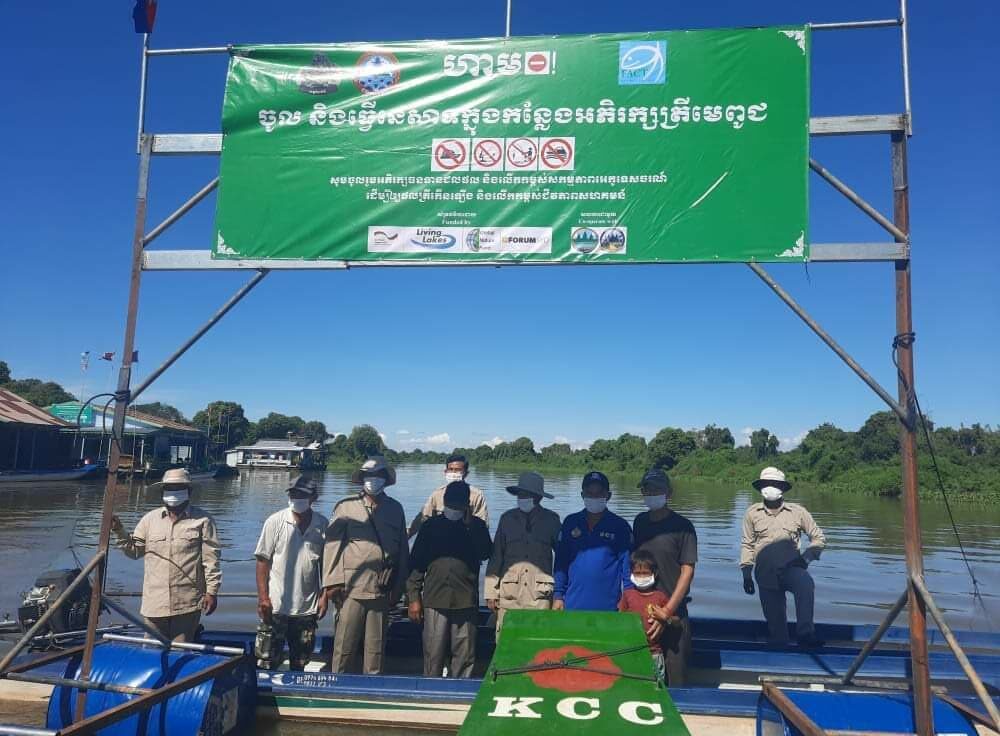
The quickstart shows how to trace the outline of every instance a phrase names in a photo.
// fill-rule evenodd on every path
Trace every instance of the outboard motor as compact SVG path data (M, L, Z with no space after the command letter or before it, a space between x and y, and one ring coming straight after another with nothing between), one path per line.
M18 610L18 620L22 631L26 631L47 611L69 586L82 570L78 569L58 569L45 572L37 578L32 589L25 594ZM85 629L88 621L91 593L91 587L88 580L80 584L74 591L70 598L39 633L61 633Z

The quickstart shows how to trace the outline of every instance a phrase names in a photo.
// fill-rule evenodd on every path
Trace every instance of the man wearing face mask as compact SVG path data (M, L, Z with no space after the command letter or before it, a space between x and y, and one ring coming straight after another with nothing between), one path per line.
M413 520L409 529L409 537L415 537L424 522L435 515L442 513L445 507L444 500L444 495L447 485L454 482L466 480L469 470L468 460L464 455L454 454L447 458L445 470L445 484L434 490L420 512ZM469 514L483 520L488 528L489 520L485 497L482 490L469 484L470 492Z
M491 556L492 544L487 526L482 520L469 514L470 488L463 480L450 482L445 490L443 513L430 518L421 527L410 557L410 574L407 586L410 620L423 627L424 676L440 677L447 662L449 677L471 678L474 663L478 613L479 570L482 562Z
M653 607L651 614L662 626L660 641L668 684L675 687L686 684L686 670L692 647L687 605L697 559L697 536L694 526L688 519L669 508L668 501L673 492L669 478L663 470L654 467L644 475L639 485L643 501L649 510L638 515L633 525L635 550L650 554L656 562L656 587L668 597L667 604Z
M825 536L805 507L783 501L783 496L791 487L783 472L773 467L766 467L752 484L762 494L763 502L750 505L743 518L740 561L744 591L751 596L755 592L751 570L756 578L763 612L767 622L770 643L780 646L788 644L788 632L786 612L786 592L792 592L796 610L796 634L798 645L805 649L815 649L824 644L816 638L813 619L814 607L814 583L806 568L819 557L825 546ZM810 545L801 555L799 549L802 532L810 538Z
M506 490L517 498L516 507L507 511L501 516L495 536L492 555L487 566L484 590L488 608L497 614L497 631L499 635L506 609L551 609L554 584L553 574L553 555L560 529L560 519L556 513L541 506L541 500L555 498L544 490L544 478L534 471L521 474L516 485L508 486Z
M396 482L396 474L382 456L371 456L352 476L352 482L362 487L361 494L342 500L335 506L327 532L323 563L323 583L327 597L338 609L332 665L332 672L359 672L358 660L363 650L363 673L379 675L382 671L385 637L390 609L399 602L408 573L409 553L404 512L399 502L385 495L384 489Z
M161 482L153 485L160 488L163 506L145 514L131 535L126 534L119 518L113 517L112 526L123 552L132 559L144 558L144 574L140 612L151 626L167 639L182 642L191 641L195 638L202 613L209 616L216 609L218 592L221 584L220 547L215 521L207 513L190 504L191 481L187 469L172 469L166 471Z
M255 551L259 625L255 645L258 667L265 669L277 668L281 664L283 647L288 644L290 670L303 671L313 652L317 622L327 611L327 600L321 586L322 560L328 519L311 509L320 488L315 480L301 476L285 491L288 495L288 508L271 515L265 522Z
M632 532L626 521L606 508L611 495L609 480L602 472L592 471L583 476L581 495L585 506L584 510L567 516L563 522L555 557L555 572L554 609L605 611L616 611L623 589L631 588L629 554L632 544Z

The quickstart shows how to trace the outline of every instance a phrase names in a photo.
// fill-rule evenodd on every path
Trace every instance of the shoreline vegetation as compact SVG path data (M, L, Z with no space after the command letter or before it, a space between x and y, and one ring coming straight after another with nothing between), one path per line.
M465 455L472 466L512 472L527 470L557 473L583 473L594 468L611 475L639 478L649 467L663 467L677 483L710 481L748 489L763 467L779 466L798 486L819 492L894 497L902 495L898 422L891 412L876 412L856 431L843 430L827 422L809 431L797 447L781 452L778 438L762 427L751 434L749 445L737 447L730 429L709 425L699 431L665 427L650 440L628 433L613 439L598 439L586 448L573 449L567 444L556 443L537 450L527 436L492 446L483 444L475 448L454 448L451 452L419 450L399 451L387 447L376 429L368 425L356 426L350 435L338 435L327 447L327 469L354 469L367 452L382 452L393 464L443 464L452 452ZM969 504L1000 504L1000 429L977 424L965 428L934 427L928 422L935 455L949 499ZM940 500L941 492L926 441L921 433L918 444L920 495L927 500Z
M544 473L584 473L595 468L609 475L640 476L651 467L663 468L678 482L711 481L746 489L764 466L779 466L796 485L816 491L894 497L901 495L898 422L890 411L873 413L857 431L844 430L826 422L808 432L797 447L781 452L778 438L764 427L751 433L748 445L737 447L731 429L710 424L699 430L664 427L651 439L627 433L612 439L598 439L583 449L559 442L537 449L529 437L471 448L456 447L449 451L400 451L387 447L379 430L367 424L354 427L350 434L331 436L323 422L272 412L255 422L246 418L242 405L232 401L212 401L189 420L176 408L159 402L134 406L138 410L205 430L214 456L221 456L223 449L265 438L291 438L305 442L324 442L327 469L356 469L368 454L382 453L394 464L412 463L443 464L450 453L464 454L472 466L514 472L531 469ZM978 423L957 428L935 427L928 419L928 428L945 488L951 500L971 504L1000 505L1000 428ZM57 384L34 378L15 380L7 364L0 360L0 385L41 407L75 398ZM929 501L942 497L925 437L921 430L918 434L920 494Z

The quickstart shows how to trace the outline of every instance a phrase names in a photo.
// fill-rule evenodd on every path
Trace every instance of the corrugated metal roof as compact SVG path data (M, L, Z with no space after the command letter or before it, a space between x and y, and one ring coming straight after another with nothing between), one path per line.
M127 412L126 425L125 430L127 434L147 434L157 431L162 428L177 433L205 436L205 432L200 429L145 413L136 411L130 407ZM89 433L107 431L111 429L114 411L113 406L108 408L106 419L101 419L104 412L104 405L94 407L95 423L93 427L85 427L80 430Z
M0 389L0 422L4 422L56 427L60 428L72 426L68 423L50 414L43 409L32 404L25 399L7 390Z
M281 439L263 439L258 441L253 445L236 447L232 450L275 450L279 451L294 450L301 450L306 449L292 441Z

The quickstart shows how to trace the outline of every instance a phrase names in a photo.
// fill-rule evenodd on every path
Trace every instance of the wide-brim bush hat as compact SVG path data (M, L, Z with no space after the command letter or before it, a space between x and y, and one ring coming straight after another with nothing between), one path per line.
M386 475L386 487L396 484L396 474L395 469L388 465L384 457L380 455L371 456L362 464L361 468L353 472L351 479L352 483L360 485L363 484L365 475L373 475L378 473L383 470Z
M780 470L774 467L767 467L762 470L758 479L751 482L755 489L760 490L764 487L772 486L788 491L793 485L787 480L785 474Z
M529 471L521 474L516 485L509 486L505 489L511 494L516 495L520 492L526 492L541 498L553 499L554 496L544 491L544 478L538 473Z

